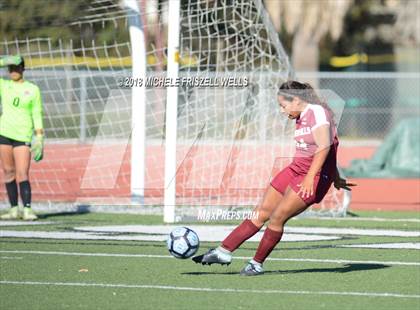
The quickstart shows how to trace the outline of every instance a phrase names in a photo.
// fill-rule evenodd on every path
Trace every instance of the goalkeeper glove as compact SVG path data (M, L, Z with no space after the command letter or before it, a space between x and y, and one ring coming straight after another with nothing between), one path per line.
M17 65L19 65L22 61L22 60L21 56L17 56L18 55L14 56L7 56L0 59L0 66Z
M32 146L31 151L33 154L33 159L37 162L41 161L43 158L44 139L43 135L36 135L34 138L34 140Z

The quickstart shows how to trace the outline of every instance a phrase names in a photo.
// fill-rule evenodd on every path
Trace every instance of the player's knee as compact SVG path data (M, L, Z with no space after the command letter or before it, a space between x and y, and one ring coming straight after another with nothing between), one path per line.
M283 231L285 223L282 218L274 216L271 216L268 225L268 227L271 229L278 231Z
M28 173L26 171L22 171L18 170L16 172L16 179L20 180L18 181L20 182L28 180Z
M270 218L269 224L267 225L271 228L274 228L276 230L282 230L284 226L284 221L278 218Z
M286 222L288 218L286 212L277 212L271 216L270 219L270 225L273 225L279 227L283 227Z
M267 205L259 205L254 211L257 215L258 213L258 221L262 223L263 224L268 220L269 220L271 214L274 207Z
M8 166L10 167L3 167L3 171L5 180L8 181L15 179L16 175L16 171L15 171L14 167Z

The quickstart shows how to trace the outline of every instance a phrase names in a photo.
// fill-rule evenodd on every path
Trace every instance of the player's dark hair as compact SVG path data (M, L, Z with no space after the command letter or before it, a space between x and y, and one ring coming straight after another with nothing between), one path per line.
M20 66L24 69L25 69L25 64L24 59L25 58L21 57L21 61L19 65Z
M320 99L315 90L309 83L302 83L292 80L290 80L285 82L280 86L278 91L278 95L285 97L286 100L291 101L293 100L293 97L298 97L302 100L309 103L318 105L322 106L330 115L332 119L335 115L326 102Z

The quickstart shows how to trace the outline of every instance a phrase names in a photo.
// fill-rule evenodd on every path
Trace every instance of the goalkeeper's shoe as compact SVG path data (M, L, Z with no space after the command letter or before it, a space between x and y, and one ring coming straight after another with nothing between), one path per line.
M15 207L11 207L8 212L0 216L0 219L5 220L14 220L19 219L19 207L17 206L13 206Z
M23 210L23 214L22 219L26 221L30 221L37 220L38 218L32 209L33 208L28 207L24 207Z
M245 267L241 270L240 275L247 276L253 276L265 274L261 263L259 263L253 260L250 260Z
M219 264L224 265L228 265L231 263L232 257L231 252L228 251L223 249L217 248L215 249L211 249L206 253L205 254L193 257L192 260L197 263L201 263L203 265Z

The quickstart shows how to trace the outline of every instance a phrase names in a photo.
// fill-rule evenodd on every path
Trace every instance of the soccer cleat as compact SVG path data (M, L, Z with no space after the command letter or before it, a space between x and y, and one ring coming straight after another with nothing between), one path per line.
M28 207L24 207L23 210L23 214L22 219L26 221L30 221L37 220L38 218L32 209L33 208Z
M19 219L19 210L18 206L13 206L15 207L11 207L8 212L0 216L0 219L5 220L14 220Z
M253 276L265 274L263 269L262 264L259 263L253 260L250 260L245 267L241 270L240 275L247 276Z
M221 251L221 250L217 248L215 249L211 249L206 253L205 254L193 257L192 260L197 263L201 263L203 265L219 264L224 265L230 265L232 259L232 255L228 252Z

